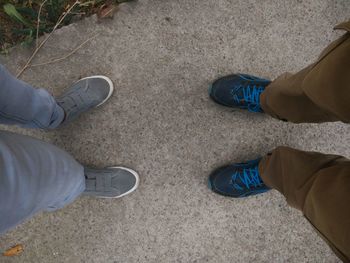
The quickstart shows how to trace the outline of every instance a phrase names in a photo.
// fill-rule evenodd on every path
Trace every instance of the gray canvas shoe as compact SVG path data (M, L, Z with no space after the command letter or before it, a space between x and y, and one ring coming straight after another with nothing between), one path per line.
M101 198L119 198L124 196L136 190L139 184L139 178L138 174L134 171L130 169L123 167L111 167L103 169L97 169L85 167L84 171L86 179L86 188L83 194L86 195L93 196Z
M56 99L59 106L62 107L65 113L65 118L61 124L66 124L70 122L76 118L81 114L93 108L100 106L108 100L112 94L114 89L112 81L108 78L104 76L92 76L81 79L75 83L63 94Z

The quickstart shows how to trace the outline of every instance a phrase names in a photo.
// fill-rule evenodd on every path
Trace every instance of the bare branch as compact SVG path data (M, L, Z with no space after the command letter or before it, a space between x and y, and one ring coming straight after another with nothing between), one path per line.
M69 57L75 53L87 43L96 37L98 34L95 35L89 38L83 42L73 50L64 56L59 58L56 58L46 62L35 64L30 65L29 67L34 67L41 66L58 62L68 58Z
M37 19L37 23L36 38L36 49L38 46L39 33L40 21L40 17L42 9L42 8L47 1L48 0L44 0L41 4L39 8Z
M77 0L67 11L62 14L55 25L53 29L50 33L39 45L34 51L31 56L28 60L23 68L18 72L16 76L17 78L21 76L24 71L29 67L31 62L36 55L42 47L48 40L52 35L58 27L66 17L72 10L77 4L80 4L79 0Z

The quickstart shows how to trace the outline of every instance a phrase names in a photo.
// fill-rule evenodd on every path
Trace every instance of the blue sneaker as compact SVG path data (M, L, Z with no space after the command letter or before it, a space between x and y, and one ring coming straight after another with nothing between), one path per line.
M216 170L209 176L208 185L211 190L219 194L236 198L259 194L267 191L270 189L264 183L259 175L258 166L261 159L257 159L243 163L238 163L227 166L222 167Z
M235 74L226 76L216 80L214 83L209 86L209 94L212 99L216 102L220 104L225 106L238 108L242 109L246 109L252 112L263 112L263 111L260 105L260 95L271 82L272 81L245 74Z

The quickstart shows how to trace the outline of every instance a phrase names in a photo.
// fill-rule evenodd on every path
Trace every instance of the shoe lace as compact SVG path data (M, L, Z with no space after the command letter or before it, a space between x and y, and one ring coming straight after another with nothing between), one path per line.
M243 190L242 183L247 189L256 188L264 184L259 175L258 167L253 167L255 168L243 168L243 170L235 172L232 176L232 183L234 188L238 190Z
M235 87L236 88L232 91L233 97L233 99L238 103L243 103L241 102L247 103L247 107L249 111L255 112L259 112L261 111L260 102L260 96L263 91L264 91L264 87L262 86L253 85L253 86L249 85L243 86L242 85ZM241 93L242 94L241 96L237 95ZM241 90L243 92L238 92Z

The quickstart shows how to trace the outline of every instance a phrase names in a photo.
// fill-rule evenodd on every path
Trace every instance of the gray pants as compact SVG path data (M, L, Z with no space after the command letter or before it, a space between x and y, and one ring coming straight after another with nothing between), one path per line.
M85 187L84 167L78 163L66 152L52 145L27 136L19 135L10 132L0 131L0 235L40 211L50 211L58 209L71 202L83 192ZM37 89L13 77L4 67L0 65L0 124L16 124L23 127L47 129L56 128L62 121L64 117L63 109L58 105L53 97L46 91L42 89Z

